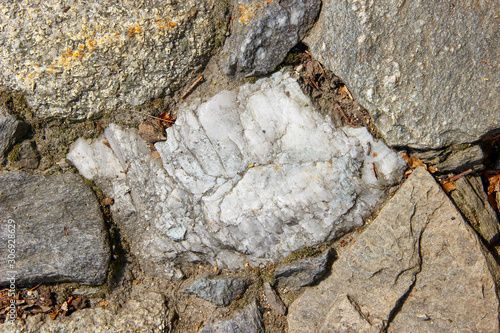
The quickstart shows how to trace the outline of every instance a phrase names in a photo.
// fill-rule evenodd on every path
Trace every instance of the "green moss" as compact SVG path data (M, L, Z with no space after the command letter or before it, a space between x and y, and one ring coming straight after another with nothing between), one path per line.
M322 251L320 247L318 246L313 246L311 247L307 247L293 252L287 257L283 260L283 263L289 263L297 260L315 256L321 253Z
M8 157L8 161L12 163L18 161L20 158L20 152L21 144L18 144L14 146L12 150L9 154Z
M91 188L96 195L98 200L101 201L104 199L104 195L102 191L93 181L88 179L84 179L88 187L89 186Z
M253 76L251 77L246 78L243 80L247 83L249 83L254 84L258 79L258 77Z
M278 71L282 69L287 66L294 66L300 63L301 61L301 56L299 53L291 51L292 52L289 52L283 61L276 67L276 71Z
M275 285L275 270L276 268L274 264L273 267L270 267L265 269L261 271L261 276L262 282L268 282L271 286Z

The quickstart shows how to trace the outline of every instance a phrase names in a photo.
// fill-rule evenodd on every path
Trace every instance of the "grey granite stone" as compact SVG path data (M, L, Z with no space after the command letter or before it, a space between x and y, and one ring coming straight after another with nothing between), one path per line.
M261 75L272 72L285 58L290 49L298 43L312 26L319 13L321 5L321 0L289 0L273 1L235 0L233 7L235 14L232 23L231 36L227 38L222 52L221 59L223 70L228 75L244 76Z
M38 2L25 0L21 1L3 1L0 6L2 20L0 32L0 46L2 51L0 59L0 84L9 88L22 91L39 117L66 117L83 119L119 109L124 109L139 105L164 93L173 92L191 72L199 70L208 60L216 44L221 42L227 26L227 5L225 1L212 0L162 1L156 0L118 1L66 1L50 0Z
M257 300L253 300L244 309L235 312L227 318L204 326L200 329L200 333L264 333L265 331L264 325L262 321L262 316L258 308Z
M390 146L407 146L420 149L439 148L453 144L473 142L489 131L500 128L500 45L497 41L500 37L500 7L494 2L485 1L473 4L465 0L449 2L437 1L410 1L392 0L382 2L325 0L318 22L304 40L310 47L312 54L328 68L343 79L353 94L372 116L374 123Z
M0 285L8 284L11 276L14 274L17 286L40 283L79 282L86 284L102 284L106 277L110 255L107 233L98 202L90 189L78 175L70 174L58 174L47 177L19 172L0 174L0 213L1 219L0 250L1 255ZM8 262L9 244L14 244L8 239L15 240L14 262Z
M493 257L483 246L476 234L462 218L460 213L432 177L423 167L418 167L381 211L377 218L368 226L351 247L348 252L333 264L331 275L317 286L309 288L289 307L288 323L290 333L303 332L454 332L461 331L496 332L500 329L498 313L499 302L496 290L500 270Z
M186 291L190 292L198 296L219 306L227 306L235 299L243 295L248 285L247 279L239 277L229 276L218 276L214 277L203 277L196 280Z

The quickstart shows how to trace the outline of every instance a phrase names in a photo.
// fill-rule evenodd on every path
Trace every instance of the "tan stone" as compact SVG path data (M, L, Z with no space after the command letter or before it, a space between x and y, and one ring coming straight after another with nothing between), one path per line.
M469 226L430 174L422 168L417 168L392 199L388 202L379 215L352 246L349 252L333 264L331 276L317 286L308 289L290 306L288 320L289 332L373 332L385 329L389 332L449 332L468 331L499 332L498 310L499 302L495 290L499 270L491 255L486 252L474 231Z

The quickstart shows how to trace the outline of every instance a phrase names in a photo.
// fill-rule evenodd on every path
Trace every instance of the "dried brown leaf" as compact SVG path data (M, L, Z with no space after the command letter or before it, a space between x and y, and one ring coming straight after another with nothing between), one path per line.
M113 205L114 203L114 199L109 197L107 197L103 199L101 203L103 205L101 206Z
M487 190L487 194L490 194L494 192L500 192L500 174L496 174L488 177L489 185Z
M405 161L410 169L413 169L419 166L424 166L427 170L427 166L419 159L411 155L404 153L400 153L401 156Z
M447 182L442 184L443 188L444 189L446 193L450 193L452 191L456 188L456 184L455 183L450 181L451 182Z
M340 94L342 99L352 99L352 98L346 86L344 85L338 89L339 94Z
M433 166L429 166L428 169L428 170L430 173L434 173L439 170L437 168Z

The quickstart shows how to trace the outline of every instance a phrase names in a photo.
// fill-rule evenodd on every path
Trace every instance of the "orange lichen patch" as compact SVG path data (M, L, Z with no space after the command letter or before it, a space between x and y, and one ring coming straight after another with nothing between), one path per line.
M164 30L166 28L166 24L164 20L162 19L157 18L157 19L154 20L157 22L157 28L160 30Z
M255 9L251 9L250 6L246 5L244 6L240 5L239 8L240 14L241 12L241 16L240 18L241 22L244 22L251 18L254 10Z
M96 45L96 41L91 39L86 41L86 46L89 51L94 49Z
M73 51L72 58L75 59L84 57L85 54L83 52L75 51L74 53Z
M266 1L268 4L273 2L273 0L266 0Z
M128 32L129 36L131 36L142 32L142 28L138 25L136 24L129 27Z
M251 16L249 13L244 13L241 17L240 19L242 23L243 22L244 22L248 20Z
M176 26L178 24L172 21L168 21L168 26L172 28Z

